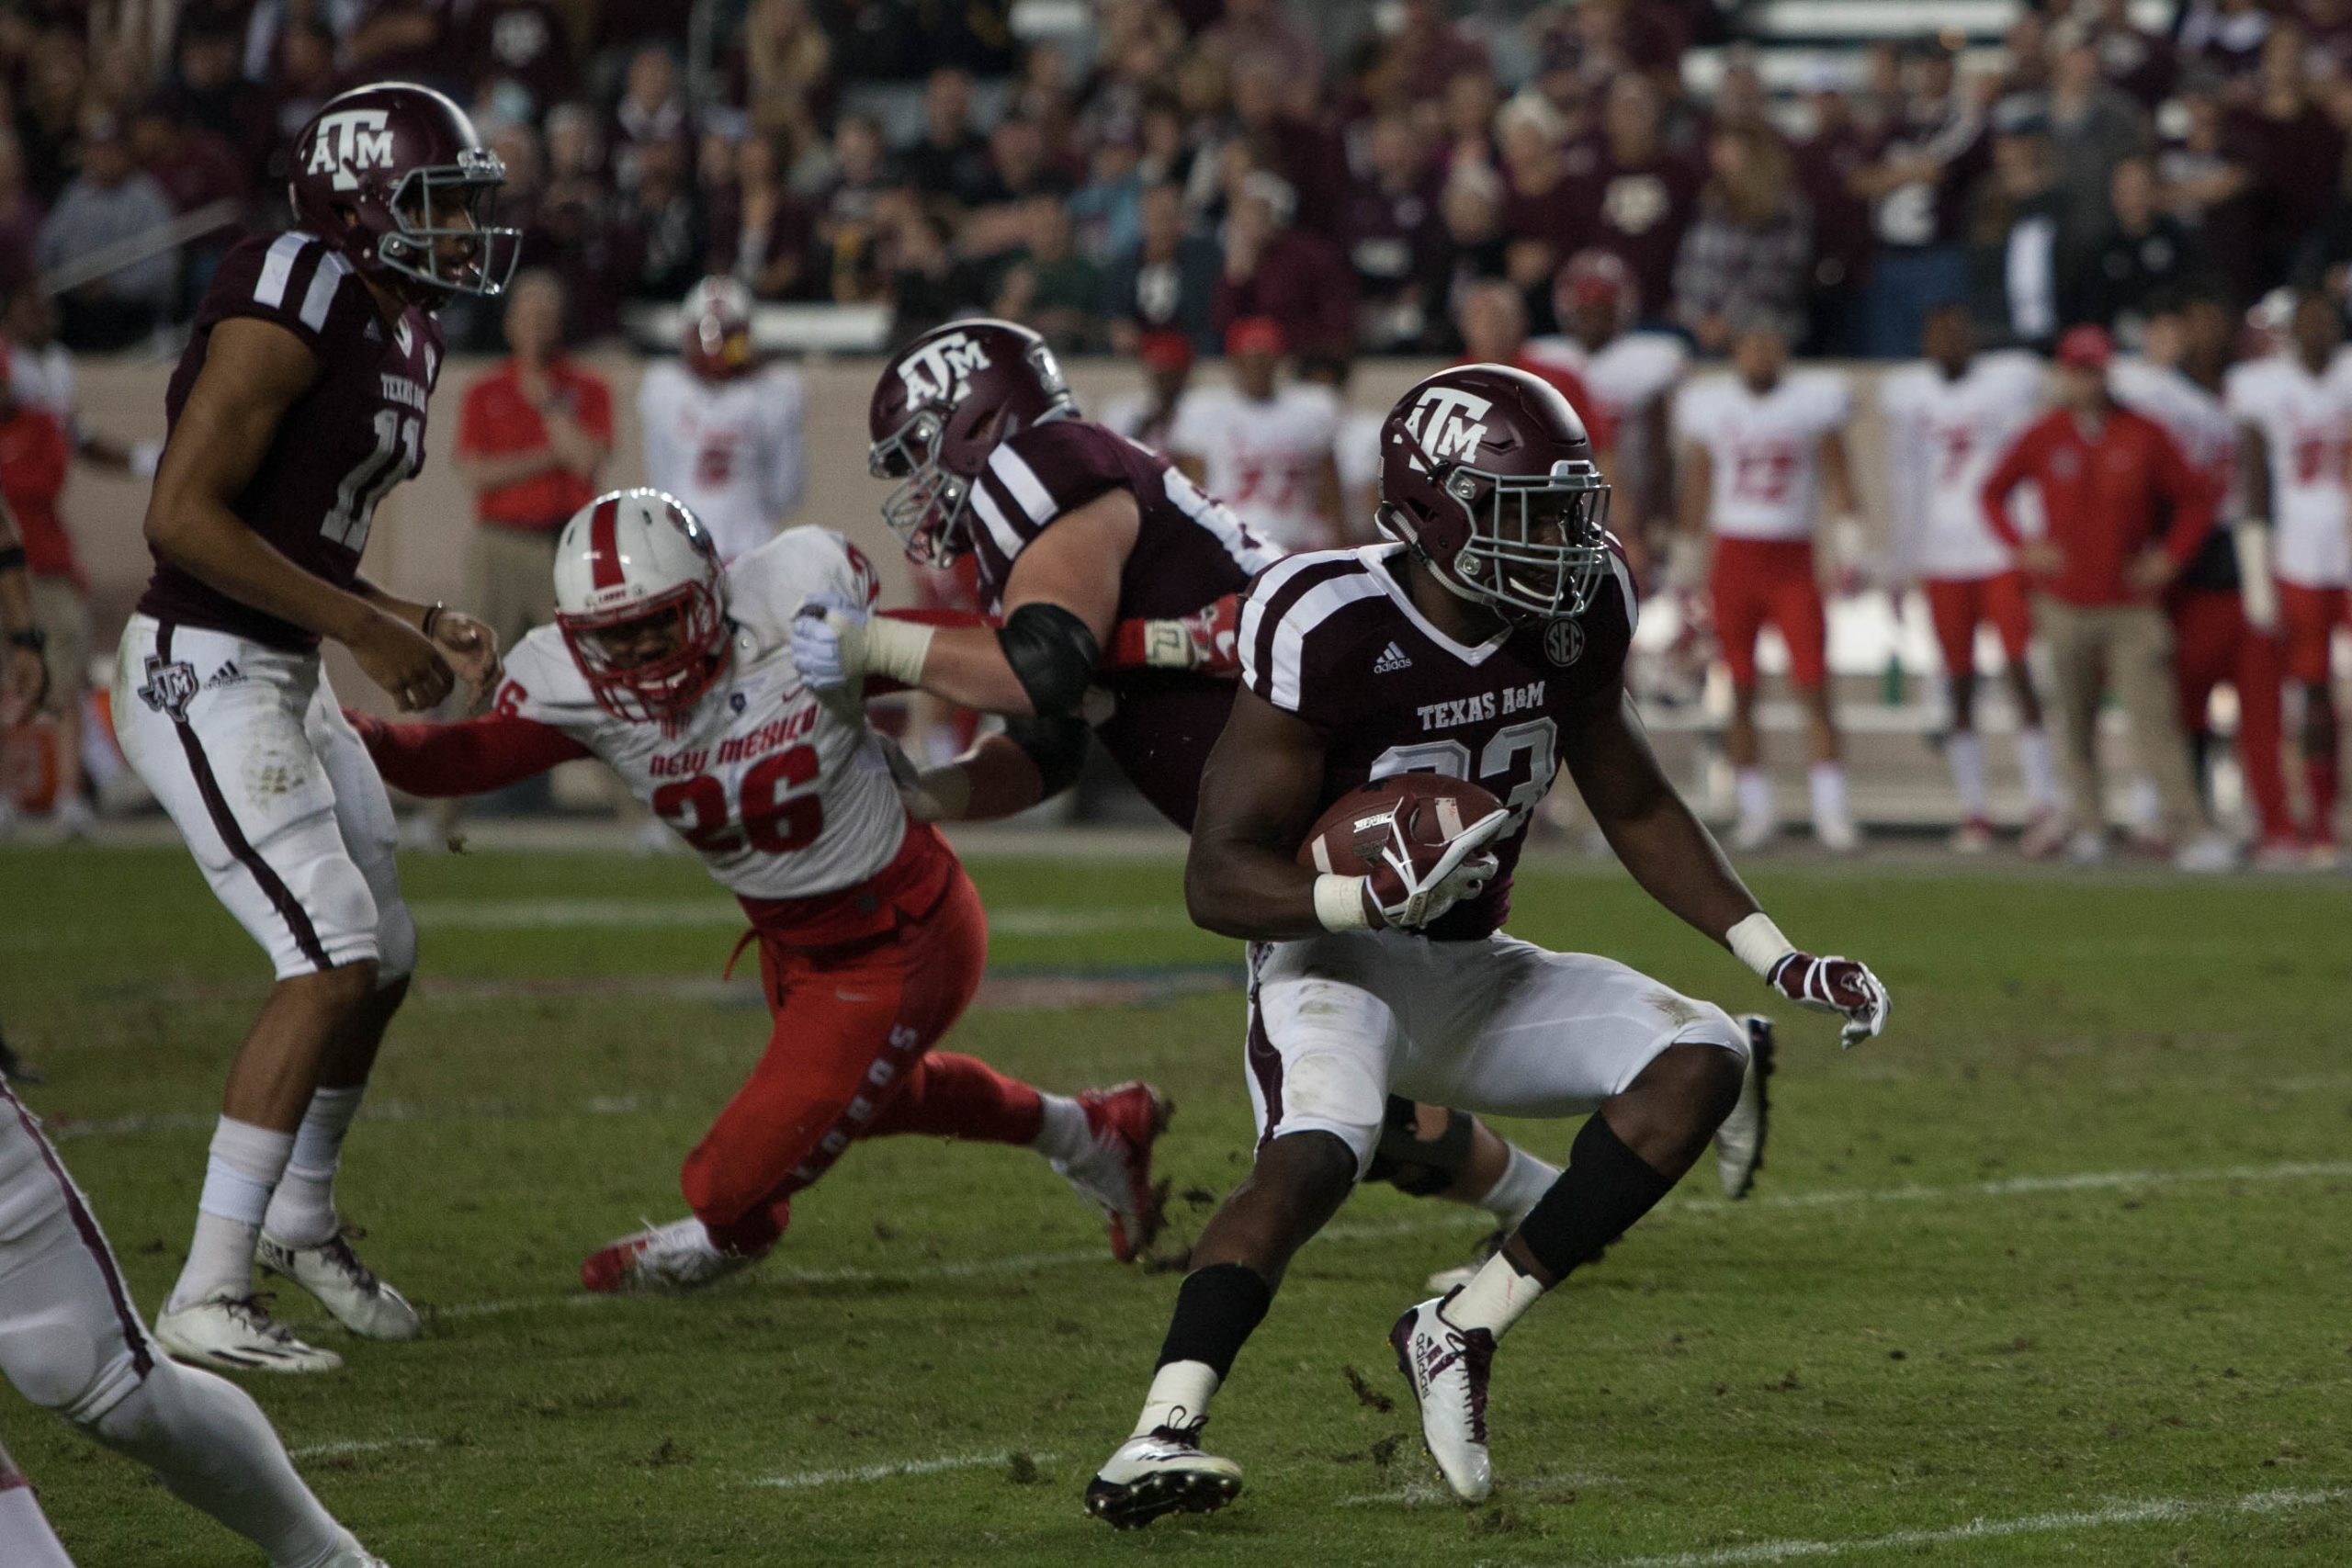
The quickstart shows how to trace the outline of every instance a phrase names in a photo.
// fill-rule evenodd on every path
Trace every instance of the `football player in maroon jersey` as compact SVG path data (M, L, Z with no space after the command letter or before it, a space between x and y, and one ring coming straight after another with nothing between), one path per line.
M515 231L488 228L483 209L503 181L503 166L459 108L436 91L379 82L325 103L294 142L288 194L299 227L242 243L221 261L166 394L170 426L144 525L156 569L119 647L112 713L125 756L172 817L224 905L272 956L277 981L231 1066L187 1266L155 1324L156 1338L181 1359L231 1369L329 1371L341 1358L296 1339L271 1320L251 1290L254 1258L311 1290L349 1330L368 1337L413 1337L418 1315L355 1257L342 1234L331 1188L342 1142L414 960L415 934L394 875L395 827L382 783L340 712L319 660L321 640L338 640L404 711L434 707L460 678L486 695L499 668L493 634L470 615L391 595L358 573L376 505L422 465L426 409L443 354L434 311L458 294L496 295L513 268Z
M872 471L899 482L884 503L885 519L918 565L975 561L981 604L1000 624L934 625L867 615L865 605L813 601L795 624L794 656L813 685L844 684L869 673L892 679L968 708L1029 718L1023 747L993 739L961 765L926 772L931 798L917 807L935 819L1003 816L1066 788L1077 777L1090 728L1136 787L1176 827L1192 829L1202 767L1233 703L1237 594L1280 554L1159 455L1080 415L1050 350L1038 333L1008 321L954 321L915 340L883 369L869 412ZM1442 1195L1489 1210L1508 1231L1558 1173L1463 1113L1396 1100L1370 1175L1418 1196Z
M1441 372L1409 390L1383 426L1380 525L1392 543L1291 557L1252 582L1239 621L1241 690L1204 774L1185 883L1196 923L1250 942L1249 1070L1261 1134L1252 1174L1228 1196L1196 1243L1139 1423L1086 1489L1088 1510L1121 1529L1222 1506L1239 1490L1239 1467L1198 1447L1207 1407L1296 1252L1341 1205L1374 1155L1390 1091L1502 1115L1582 1116L1568 1168L1469 1282L1405 1312L1390 1338L1420 1408L1425 1442L1454 1494L1475 1503L1491 1490L1485 1405L1494 1343L1543 1292L1593 1258L1659 1201L1704 1149L1740 1095L1750 1038L1731 1016L1604 957L1549 952L1500 931L1528 819L1564 763L1628 872L1659 902L1745 960L1784 998L1841 1015L1848 1045L1883 1028L1887 993L1862 964L1800 953L1768 919L1657 763L1622 678L1637 612L1630 574L1604 526L1608 493L1580 419L1554 388L1520 369L1481 364ZM1445 846L1398 843L1371 877L1303 869L1299 842L1329 804L1370 780L1419 768L1476 780L1505 806Z

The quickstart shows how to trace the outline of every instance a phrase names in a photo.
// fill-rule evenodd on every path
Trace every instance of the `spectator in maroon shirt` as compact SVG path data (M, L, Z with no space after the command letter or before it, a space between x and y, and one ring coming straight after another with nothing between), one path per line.
M1262 171L1246 176L1232 201L1226 231L1225 262L1214 315L1220 332L1243 318L1264 317L1278 323L1285 342L1300 350L1351 351L1357 303L1354 278L1338 247L1327 239L1292 225L1290 192L1277 175Z
M1618 254L1634 276L1641 299L1660 307L1670 297L1671 275L1683 234L1693 216L1703 171L1668 150L1661 136L1663 106L1657 88L1645 76L1626 73L1612 81L1605 102L1600 137L1572 152L1572 224L1580 243Z
M1250 55L1271 54L1277 60L1293 112L1310 117L1317 107L1321 81L1321 52L1311 31L1283 14L1279 0L1226 0L1224 18L1198 35L1197 49L1222 60L1230 67Z
M1439 204L1447 243L1448 265L1442 275L1434 279L1423 309L1432 346L1451 346L1453 340L1451 331L1457 299L1464 288L1479 279L1507 279L1508 240L1502 230L1503 186L1499 176L1485 164L1465 164L1453 171L1442 190Z
M2104 78L2150 111L2169 96L2177 75L2177 63L2170 40L2137 28L2131 15L2131 0L2099 0L2088 25Z
M1374 118L1363 140L1368 173L1351 192L1344 227L1349 260L1355 272L1364 312L1363 346L1372 352L1401 347L1419 339L1424 324L1423 303L1431 286L1441 278L1447 263L1447 243L1439 212L1439 186L1409 113L1392 109Z
M1252 161L1280 175L1298 197L1295 220L1300 226L1325 234L1339 234L1349 183L1348 163L1340 138L1313 118L1299 116L1290 109L1293 99L1278 56L1261 51L1235 61L1230 76L1232 134L1250 149Z
M1868 161L1868 139L1855 114L1853 100L1833 74L1817 71L1807 83L1806 103L1812 118L1812 132L1793 148L1798 182L1814 214L1815 238L1809 352L1836 355L1858 354L1860 319L1853 299L1868 271L1871 245L1870 206L1850 188L1853 174Z
M1402 24L1385 46L1388 56L1397 63L1399 86L1414 102L1433 102L1446 95L1455 75L1465 73L1490 73L1493 65L1488 49L1446 16L1442 0L1404 0Z
M2299 28L2283 23L2272 29L2262 50L2254 103L2226 114L2222 135L2254 175L2246 209L2253 273L2247 283L2268 283L2285 276L2306 236L2319 225L2333 191L2331 176L2343 156L2346 136L2312 99L2303 71L2303 35Z
M183 121L165 100L157 96L142 106L128 125L132 158L163 190L175 216L186 216L216 202L229 203L232 213L208 233L194 237L179 252L183 299L199 299L220 259L243 233L243 210L251 195L247 170L238 152L216 133Z
M1556 110L1539 96L1522 94L1505 106L1498 116L1497 133L1502 148L1505 191L1501 221L1507 240L1506 270L1510 282L1528 297L1543 294L1576 233L1578 216L1561 140L1566 129Z
M668 49L655 43L639 49L628 62L625 89L611 116L605 138L612 183L620 195L629 197L641 175L648 150L658 145L673 145L682 172L691 175L694 124L681 89L677 63Z
M1447 85L1442 117L1444 142L1437 161L1444 175L1466 164L1493 169L1500 163L1494 137L1495 119L1500 105L1499 93L1491 72L1482 69L1457 72Z
M749 136L737 149L734 187L713 203L708 220L708 270L734 276L763 301L808 297L809 254L815 230L811 214L786 188L788 137L779 132Z

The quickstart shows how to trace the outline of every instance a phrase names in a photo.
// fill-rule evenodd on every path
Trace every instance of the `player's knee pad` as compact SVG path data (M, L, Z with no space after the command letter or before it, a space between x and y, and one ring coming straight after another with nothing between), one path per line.
M120 1322L79 1302L61 1301L0 1324L0 1370L28 1401L85 1426L96 1421L138 1386L146 1367L154 1363L151 1353L128 1342Z
M1388 1100L1386 1119L1365 1179L1385 1182L1412 1196L1435 1196L1452 1189L1470 1159L1476 1120L1468 1113L1447 1108L1443 1125L1434 1136L1424 1138L1419 1132L1419 1106L1407 1099L1393 1097Z

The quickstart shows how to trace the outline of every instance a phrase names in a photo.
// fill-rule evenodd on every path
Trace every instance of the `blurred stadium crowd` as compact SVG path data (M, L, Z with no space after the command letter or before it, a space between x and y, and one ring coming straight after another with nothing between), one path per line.
M552 266L569 287L575 343L614 332L629 301L673 301L708 271L739 276L760 299L889 306L893 341L975 309L1034 323L1067 351L1130 350L1141 331L1171 326L1209 352L1235 317L1271 317L1295 349L1453 353L1456 297L1481 277L1516 285L1537 333L1553 329L1555 276L1577 250L1613 253L1630 272L1641 316L1715 350L1743 310L1783 315L1802 353L1889 357L1917 350L1919 300L1965 291L1985 339L2047 347L2068 324L2097 321L2130 343L2153 295L2199 272L2242 304L2298 276L2341 287L2352 241L2344 149L2352 117L2352 5L2344 0L2187 0L2155 30L2130 0L2051 0L2020 7L1999 49L1958 52L1959 35L1862 42L1770 74L1739 40L1764 6L1688 0L1313 6L1299 0L1093 0L1054 30L1021 26L1017 0L18 0L0 9L0 280L60 279L63 341L79 349L122 348L186 316L235 231L278 221L284 147L322 100L356 81L402 76L440 87L469 107L506 161L528 265ZM97 277L74 265L179 218L202 233ZM495 321L456 322L459 345L496 347Z

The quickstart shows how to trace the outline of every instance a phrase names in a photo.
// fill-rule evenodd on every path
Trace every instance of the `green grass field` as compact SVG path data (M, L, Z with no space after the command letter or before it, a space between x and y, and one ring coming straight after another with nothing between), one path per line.
M1496 1363L1497 1499L1473 1511L1438 1500L1383 1335L1429 1270L1457 1258L1479 1233L1467 1213L1369 1190L1301 1259L1216 1408L1212 1444L1245 1466L1248 1490L1229 1512L1117 1537L1079 1511L1082 1482L1133 1421L1177 1275L1111 1264L1091 1215L1026 1152L900 1140L859 1146L797 1209L794 1228L763 1269L692 1300L590 1302L576 1288L578 1258L608 1237L677 1212L676 1165L761 1047L767 1023L748 985L718 986L731 908L689 861L483 853L408 861L426 957L345 1156L344 1196L371 1260L433 1314L422 1344L352 1344L299 1296L278 1305L351 1359L334 1378L248 1380L328 1505L396 1566L925 1563L2343 1563L2352 1561L2352 895L2341 884L2057 877L1784 865L1755 881L1797 940L1871 958L1895 997L1889 1035L1846 1055L1825 1019L1786 1021L1771 1157L1755 1200L1725 1205L1703 1168L1622 1246L1521 1324ZM178 851L22 851L0 855L0 1017L51 1082L32 1090L151 1313L179 1265L225 1060L264 986L264 967ZM1163 1157L1188 1236L1241 1170L1250 1139L1235 948L1184 923L1172 861L978 862L994 923L993 989L952 1043L1054 1089L1148 1075L1182 1106ZM76 1434L0 1394L0 1427L85 1568L182 1568L253 1562L251 1551ZM1764 999L1755 981L1604 870L1577 865L1522 876L1514 929L1537 941L1603 950L1737 1010ZM1572 1126L1512 1129L1557 1158Z

